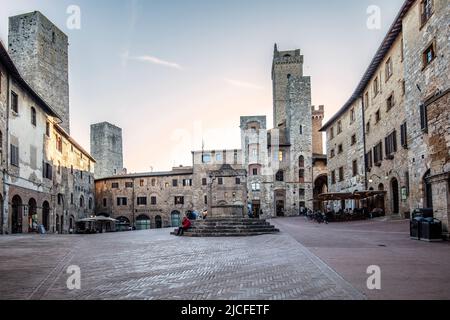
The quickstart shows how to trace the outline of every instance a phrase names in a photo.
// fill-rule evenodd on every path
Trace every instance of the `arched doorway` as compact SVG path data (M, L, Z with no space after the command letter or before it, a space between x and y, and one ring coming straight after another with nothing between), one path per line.
M158 215L158 216L155 217L155 226L157 229L162 228L162 217Z
M65 231L64 226L64 222L65 218L64 214L61 214L60 221L60 234L64 234Z
M74 229L75 217L72 215L71 214L69 221L69 232L70 234L74 233Z
M320 194L323 194L328 192L328 179L327 175L321 175L316 178L316 179L314 183L314 194L312 198L317 199ZM324 207L322 202L320 201L314 201L314 211L318 210L323 211L324 211ZM305 200L304 198L303 201Z
M286 191L284 190L279 190L275 191L275 208L276 212L275 212L277 217L284 217L285 215L285 209L286 195Z
M119 222L115 224L118 231L127 231L130 229L131 223L130 225L130 220L126 217L125 217L121 216L123 217L118 217L116 220Z
M50 231L50 207L48 202L46 200L43 204L42 219L43 225L45 229L47 232Z
M37 207L37 203L35 199L31 197L28 203L28 232L33 233L31 232L36 232L38 228L38 224Z
M173 211L171 214L171 226L174 227L180 227L181 224L180 213L179 211Z
M423 180L423 189L424 207L426 208L433 209L433 201L432 186L430 181L429 180L429 179L431 175L431 171L429 169L425 174Z
M136 222L136 230L146 230L151 229L151 222L150 218L146 215L141 215L137 217Z
M55 222L56 233L60 233L60 226L59 215L57 214L56 213Z
M19 234L23 232L22 228L23 218L23 206L21 197L17 195L13 197L12 202L12 233L15 234Z
M393 210L392 214L399 214L400 212L400 206L399 187L398 179L394 178L391 181L391 192L392 210Z

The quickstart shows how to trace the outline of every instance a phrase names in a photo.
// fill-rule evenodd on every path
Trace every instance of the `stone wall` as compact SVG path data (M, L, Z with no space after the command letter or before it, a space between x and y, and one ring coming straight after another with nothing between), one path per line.
M61 126L70 133L69 91L68 72L68 37L43 15L39 11L29 13L9 18L9 53L22 75L25 79L61 117L62 122Z

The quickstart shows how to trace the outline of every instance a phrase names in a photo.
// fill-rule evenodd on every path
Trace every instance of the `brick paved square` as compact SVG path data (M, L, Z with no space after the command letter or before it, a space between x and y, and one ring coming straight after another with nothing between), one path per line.
M0 238L0 299L129 299L191 299L195 300L216 299L260 299L264 300L297 299L364 299L362 295L327 266L287 234L242 238L180 238L169 235L169 229L84 236L16 236ZM66 272L70 264L81 267L81 290L68 290L66 283L69 276Z
M339 224L319 225L300 218L284 218L270 221L281 230L281 234L234 238L180 238L169 235L170 229L91 235L44 235L5 236L0 238L0 299L111 300L211 300L280 300L415 299L450 299L448 270L450 266L449 243L427 243L410 240L408 221L367 221ZM368 290L366 284L368 276L366 270L369 265L379 265L382 272L382 290ZM81 267L81 290L68 290L66 283L69 276L67 269L71 264Z

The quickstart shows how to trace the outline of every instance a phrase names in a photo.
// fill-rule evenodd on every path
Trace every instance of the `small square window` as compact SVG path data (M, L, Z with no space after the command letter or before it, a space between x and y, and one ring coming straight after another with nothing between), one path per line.
M436 55L434 43L433 42L423 53L423 68L424 68L431 64L431 63L436 57Z

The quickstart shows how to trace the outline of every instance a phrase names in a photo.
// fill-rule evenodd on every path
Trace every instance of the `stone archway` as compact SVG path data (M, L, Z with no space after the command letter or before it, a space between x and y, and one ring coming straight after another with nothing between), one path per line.
M381 209L383 209L382 210L384 214L386 213L385 208L385 196L383 195L380 195L376 196L375 204L376 208ZM385 191L385 188L383 184L381 182L378 186L378 191Z
M49 232L50 230L50 206L48 202L46 201L43 202L42 215L42 223L46 231Z
M28 233L37 232L38 226L37 207L37 203L35 199L34 198L30 198L28 202Z
M315 199L317 199L320 194L323 194L328 192L328 176L325 174L323 174L318 176L314 182L314 186L313 197ZM321 210L319 211L324 211L323 203L321 202L314 202L314 211Z
M23 205L21 197L17 195L15 195L12 199L11 205L12 209L12 233L14 234L18 234L23 233L22 227L23 221Z
M285 215L286 195L286 191L284 190L276 190L274 195L275 201L275 216L280 217L284 217Z
M136 230L146 230L151 229L151 222L150 218L146 215L139 215L136 219Z
M72 215L71 214L69 221L69 232L70 234L74 233L75 227L75 217Z

